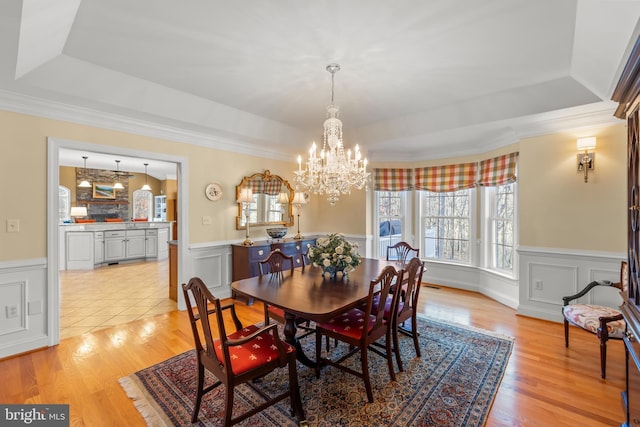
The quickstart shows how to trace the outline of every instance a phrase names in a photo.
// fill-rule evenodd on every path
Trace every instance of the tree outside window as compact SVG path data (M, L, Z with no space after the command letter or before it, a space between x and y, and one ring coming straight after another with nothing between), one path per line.
M438 192L420 191L423 216L422 220L423 242L422 257L441 260L462 262L466 263L471 262L471 189L466 189L453 192Z
M516 205L515 198L516 183L510 183L501 186L491 187L486 189L487 199L487 205L489 208L487 219L487 237L489 246L488 250L489 260L489 268L513 272L514 248L514 222Z

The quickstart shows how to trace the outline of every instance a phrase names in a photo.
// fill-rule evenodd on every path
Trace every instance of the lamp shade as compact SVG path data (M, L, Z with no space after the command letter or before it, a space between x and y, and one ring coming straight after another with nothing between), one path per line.
M254 203L253 194L253 193L251 188L243 188L240 190L240 194L237 200L238 203Z
M73 217L84 217L88 215L87 208L85 207L71 207L70 216Z
M583 138L578 138L577 141L577 150L580 151L591 150L596 148L596 137L587 137Z
M289 202L289 194L288 194L284 192L280 192L278 196L277 202L281 204L288 204Z
M302 205L307 203L307 199L305 197L304 193L300 192L295 192L294 198L292 202L292 204Z
M116 182L113 186L114 189L124 189L124 187L120 182Z

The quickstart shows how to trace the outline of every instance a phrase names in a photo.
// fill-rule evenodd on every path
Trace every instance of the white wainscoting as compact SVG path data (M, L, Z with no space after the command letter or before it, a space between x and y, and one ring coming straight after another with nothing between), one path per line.
M47 273L47 266L46 259L34 259L0 262L0 358L47 346L48 342L47 331L47 308L48 288L46 283Z
M622 260L626 260L626 253L612 253L543 248L535 247L522 247L518 248L520 268L519 299L518 314L562 323L562 297L575 294L589 283L595 280L609 280L613 282L618 282L620 278L620 265ZM622 301L619 291L614 288L602 288L587 297L583 297L579 302L618 307Z
M181 284L187 281L192 277L200 277L214 296L221 299L231 297L231 287L232 257L231 244L228 242L213 242L215 243L200 244L189 247L188 255L190 268L186 271L185 278L180 282L178 292L182 294ZM184 310L184 306L178 307Z

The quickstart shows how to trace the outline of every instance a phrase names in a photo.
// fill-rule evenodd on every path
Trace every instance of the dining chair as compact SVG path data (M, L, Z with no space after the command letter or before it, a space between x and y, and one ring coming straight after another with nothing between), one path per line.
M281 340L276 325L263 326L251 325L243 327L237 316L234 304L222 306L219 299L214 297L200 278L194 277L182 286L185 301L194 338L198 369L197 376L197 393L191 423L197 422L203 395L211 391L222 384L226 387L224 425L229 426L237 423L288 397L291 403L291 414L296 416L300 422L305 419L299 392L296 364L296 348ZM256 387L252 381L284 366L288 366L289 384L288 390L276 396L268 396ZM244 413L233 418L234 388L241 384L246 384L257 392L265 401ZM229 310L236 332L227 333L223 317L223 310ZM214 375L217 381L204 389L205 369ZM196 302L196 312L192 307L192 299ZM204 336L204 345L200 337ZM214 339L214 332L219 338Z
M414 257L419 257L419 249L414 248L404 241L401 241L391 246L387 246L387 253L386 260L396 260L405 263L410 259Z
M277 248L269 253L265 259L258 262L260 278L266 274L270 274L274 277L280 280L284 278L284 272L288 270L292 275L294 271L294 261L293 256L286 255ZM285 325L284 311L278 307L274 307L264 302L264 313L265 325L269 325L271 319L275 320ZM301 338L305 337L314 333L315 329L310 326L310 321L303 318L296 318L296 325L307 331L298 337Z
M399 292L395 292L387 297L384 306L384 318L391 321L392 334L393 340L393 350L395 354L399 371L402 372L403 368L399 345L399 333L403 333L413 339L416 357L421 357L417 327L417 307L419 295L424 269L424 264L419 258L415 257L409 261L404 274L405 279L402 287ZM380 307L380 300L376 295L373 302L372 313L376 315ZM405 322L411 321L410 329L405 326Z
M574 295L562 297L563 301L562 311L564 323L565 347L569 347L569 324L577 326L584 330L594 334L599 338L600 346L601 378L606 379L606 365L607 343L609 339L622 339L626 329L626 323L620 311L614 308L600 305L575 303L570 302L586 295L593 290L604 287L613 287L627 293L629 276L627 261L621 261L620 276L619 282L614 283L604 280L592 281L578 293Z
M367 300L364 311L358 308L354 308L337 316L326 323L320 323L316 325L316 377L320 378L320 369L322 365L330 365L363 379L368 400L371 404L374 400L370 380L368 361L368 354L369 350L386 358L391 379L395 381L395 372L393 366L393 355L391 345L392 340L391 331L391 322L384 319L383 310L379 311L376 315L372 315L372 307L374 298L377 294L380 300L385 301L390 294L393 283L402 280L403 270L398 271L392 266L386 266L377 278L370 282ZM333 360L328 357L321 357L322 343L322 336L331 337L349 345L349 351ZM359 372L341 363L349 358L360 352L361 368ZM372 344L385 336L385 351L378 350Z

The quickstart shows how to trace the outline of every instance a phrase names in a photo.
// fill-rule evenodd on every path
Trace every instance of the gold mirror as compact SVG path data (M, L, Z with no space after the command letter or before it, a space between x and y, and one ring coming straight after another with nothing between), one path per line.
M271 226L276 225L293 226L293 218L291 202L295 193L289 183L278 175L272 175L268 169L263 173L257 173L243 178L240 184L236 186L236 200L240 200L242 190L250 189L253 202L238 202L238 215L236 219L236 226L238 230L246 228L245 224L248 216L250 226Z

